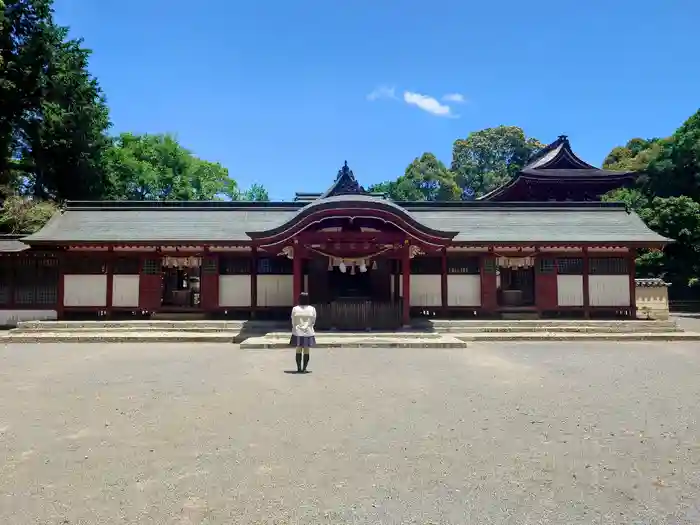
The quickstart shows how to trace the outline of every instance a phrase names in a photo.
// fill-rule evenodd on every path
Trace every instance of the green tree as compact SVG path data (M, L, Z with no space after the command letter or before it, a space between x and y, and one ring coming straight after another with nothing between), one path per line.
M108 111L96 80L88 74L87 65L90 52L82 47L82 41L67 39L68 30L55 24L52 17L51 0L5 0L2 23L0 27L0 163L0 183L6 190L20 187L27 193L39 198L69 199L98 198L104 194L104 171L100 163L108 143L105 133L109 125Z
M252 201L262 202L266 202L270 201L268 192L261 184L255 183L247 190L243 192L239 195L237 200Z
M228 170L219 164L202 160L180 145L174 136L168 134L154 135L138 135L124 133L115 139L113 147L108 151L106 165L110 180L111 198L125 200L210 200L227 197L233 199L238 198L239 192L236 182L228 176Z
M651 159L644 175L640 178L639 183L647 194L661 197L680 196L685 195L700 203L700 110L699 110L682 124L671 137L663 141L657 155Z
M527 138L523 130L519 126L501 126L490 128L468 134L468 138L456 140L453 147L451 170L454 174L459 185L464 191L479 197L501 186L510 180L526 165L528 159L535 153L545 146L535 138Z
M459 200L461 196L461 190L449 169L431 153L424 153L420 158L416 158L406 169L404 174L395 181L384 182L370 187L369 192L385 193L395 201L440 201Z

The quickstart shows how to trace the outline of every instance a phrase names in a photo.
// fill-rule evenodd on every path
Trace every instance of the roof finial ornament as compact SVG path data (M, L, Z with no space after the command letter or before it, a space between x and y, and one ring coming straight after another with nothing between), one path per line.
M562 134L558 136L558 140L563 141L568 141L568 136L566 134Z

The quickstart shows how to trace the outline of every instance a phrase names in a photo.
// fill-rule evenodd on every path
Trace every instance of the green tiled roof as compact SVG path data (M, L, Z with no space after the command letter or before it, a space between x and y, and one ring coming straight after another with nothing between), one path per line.
M274 230L300 212L304 203L122 203L79 203L54 216L42 230L23 239L27 243L130 242L211 242L250 241L247 232ZM458 203L398 203L412 218L428 228L445 232L459 232L453 241L477 243L537 242L542 243L663 243L669 240L651 231L636 214L627 212L623 205L607 203L517 203L462 202ZM371 207L373 197L363 197ZM342 199L336 198L338 207L342 207ZM359 197L348 197L355 201Z

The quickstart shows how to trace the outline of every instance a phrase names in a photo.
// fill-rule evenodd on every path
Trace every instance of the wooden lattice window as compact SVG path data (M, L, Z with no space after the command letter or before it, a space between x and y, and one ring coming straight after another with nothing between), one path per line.
M162 260L159 258L150 258L143 261L142 272L145 275L157 275L162 273Z
M221 257L219 261L219 271L220 275L246 275L251 273L251 260L249 257L237 256L228 256L224 257Z
M139 274L140 263L140 259L136 257L120 257L115 259L113 263L113 273L119 275L135 275Z
M16 259L5 257L0 257L0 305L8 305L11 301L11 297L10 286L13 280L13 267L12 262Z
M496 273L497 270L495 258L489 257L484 260L483 269L484 269L484 273L488 274L492 274Z
M468 256L448 256L447 261L447 274L461 274L476 275L480 273L480 262L478 257Z
M561 258L556 260L557 270L557 274L568 275L583 275L583 258Z
M64 261L64 273L67 274L94 275L106 273L106 258L101 254L92 254L88 255L74 255L66 257Z
M217 274L219 271L219 266L215 257L207 256L209 257L204 257L202 261L202 265L201 269L203 274Z
M539 260L538 268L538 272L544 274L555 273L556 269L556 263L555 259L551 258L544 258Z
M258 259L257 268L257 274L268 274L289 275L293 274L293 260L286 257L280 256L278 257L266 257Z
M441 257L419 256L410 260L410 270L411 274L421 275L422 274L429 274L433 275L442 273L442 262Z
M16 262L14 274L14 303L20 305L55 305L58 301L58 292L59 270L58 260L53 258L18 258Z
M629 273L629 268L628 259L621 257L602 257L600 258L591 258L589 263L590 267L590 274L595 275L625 275Z

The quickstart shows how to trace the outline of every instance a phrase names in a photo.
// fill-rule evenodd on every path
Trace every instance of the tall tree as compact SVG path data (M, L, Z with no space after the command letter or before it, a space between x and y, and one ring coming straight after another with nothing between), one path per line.
M545 146L535 138L528 138L520 127L504 125L470 133L466 139L456 140L453 146L451 170L455 175L458 183L465 193L477 197L481 196L495 189L509 181L527 162L530 157Z
M461 190L449 169L431 153L424 153L420 158L416 158L406 169L404 174L395 181L380 183L369 188L370 191L385 193L394 200L401 201L439 201L460 200Z
M82 41L68 39L68 30L53 22L50 0L5 0L4 17L0 32L0 127L0 183L10 187L19 180L25 192L38 198L69 199L100 198L105 192L105 180L101 162L108 143L105 132L109 126L108 112L100 88L87 69L90 52L82 47Z
M236 182L228 176L228 170L219 164L202 160L196 157L188 150L181 146L175 137L167 134L155 135L135 135L123 132L115 141L107 156L106 164L111 184L111 198L127 200L209 200L223 198L238 199L239 192Z

